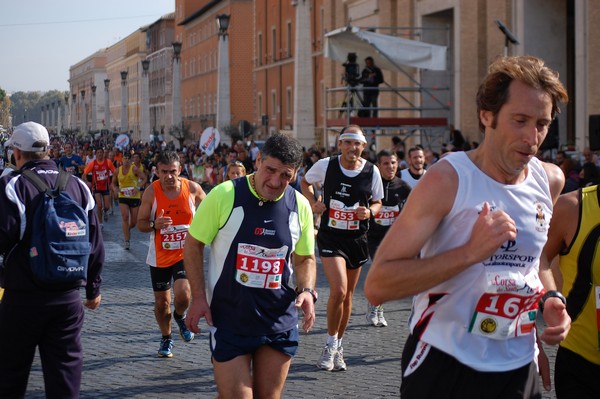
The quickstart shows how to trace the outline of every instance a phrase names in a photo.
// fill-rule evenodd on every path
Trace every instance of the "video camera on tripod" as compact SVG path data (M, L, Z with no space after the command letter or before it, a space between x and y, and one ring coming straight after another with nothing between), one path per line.
M360 68L357 62L356 63L357 58L357 54L352 52L348 53L346 62L342 64L344 68L344 73L342 77L343 82L350 86L354 87L359 83L360 77Z

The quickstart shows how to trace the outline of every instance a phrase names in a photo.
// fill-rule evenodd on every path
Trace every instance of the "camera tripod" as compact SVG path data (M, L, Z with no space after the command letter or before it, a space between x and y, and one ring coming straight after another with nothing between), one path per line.
M346 112L348 112L350 116L355 116L362 107L363 105L363 101L357 89L353 86L347 86L346 93L340 107L339 116L341 116Z

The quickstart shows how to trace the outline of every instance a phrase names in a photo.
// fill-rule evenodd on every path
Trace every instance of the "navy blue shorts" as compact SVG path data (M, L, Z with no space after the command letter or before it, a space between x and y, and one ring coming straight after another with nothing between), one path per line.
M213 359L219 362L224 362L229 361L237 357L249 354L253 354L262 346L266 345L287 355L292 357L296 354L299 343L299 336L297 327L285 332L259 336L247 336L241 335L225 330L214 327L210 327L210 346Z

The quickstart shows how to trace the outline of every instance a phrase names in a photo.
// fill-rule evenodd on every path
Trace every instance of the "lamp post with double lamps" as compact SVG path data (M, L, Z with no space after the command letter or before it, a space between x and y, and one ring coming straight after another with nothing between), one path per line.
M105 107L104 115L104 119L106 128L110 133L111 129L110 124L110 120L111 114L110 116L109 99L109 93L110 79L104 79L104 85L105 89L104 98L104 109Z
M150 61L146 59L141 61L142 68L141 93L141 140L145 142L150 142L150 126L149 103L149 71Z
M173 80L172 95L172 127L176 129L180 128L182 122L181 101L181 61L180 57L182 46L182 42L172 42L173 51L173 55L172 76Z
M230 98L230 82L228 38L228 30L230 19L230 15L226 14L221 14L216 16L216 22L219 30L218 59L218 76L217 95L216 128L223 129L230 125L231 121Z
M128 71L124 70L120 72L121 76L121 114L120 133L128 133L128 103L127 80Z
M85 133L87 133L87 106L85 102L85 90L81 90L80 92L81 96L80 103L81 101L82 124L81 122L82 127L81 131Z
M91 125L91 131L95 132L97 129L97 113L96 96L96 92L97 86L92 84L91 89L92 93L91 100L91 116L92 120Z

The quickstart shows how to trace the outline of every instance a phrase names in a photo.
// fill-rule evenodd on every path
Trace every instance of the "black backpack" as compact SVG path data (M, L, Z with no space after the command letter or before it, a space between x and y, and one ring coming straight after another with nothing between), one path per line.
M88 261L91 250L91 244L89 240L89 223L87 213L80 204L72 200L68 193L64 191L71 174L60 169L55 189L50 188L45 181L32 170L27 169L22 171L23 176L30 180L45 196L33 214L33 219L27 224L31 229L31 239L28 251L32 273L37 284L44 286L69 286L87 278Z

